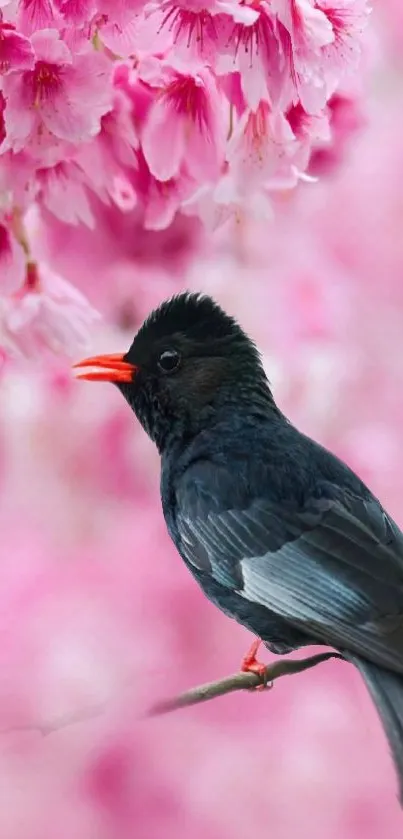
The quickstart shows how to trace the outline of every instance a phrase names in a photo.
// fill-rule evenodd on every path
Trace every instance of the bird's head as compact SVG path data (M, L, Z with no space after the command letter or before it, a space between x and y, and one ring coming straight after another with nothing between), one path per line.
M214 420L217 412L237 406L243 410L272 401L270 391L257 349L235 320L224 312L210 297L200 294L182 293L166 301L150 314L137 333L127 353L92 357L75 365L77 377L94 381L108 381L116 384L134 411L148 434L162 451L168 440L179 435L190 437Z

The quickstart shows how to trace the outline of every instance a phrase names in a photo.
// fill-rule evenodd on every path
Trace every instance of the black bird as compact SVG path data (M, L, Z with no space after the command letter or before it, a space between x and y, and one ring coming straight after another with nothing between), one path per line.
M211 601L258 636L273 653L284 654L309 644L329 645L357 667L365 681L380 714L398 772L401 802L403 798L403 534L368 488L342 461L295 428L277 407L255 345L236 322L206 295L183 293L167 301L148 316L125 355L98 356L77 364L81 378L115 382L161 454L161 499L168 531L185 563ZM260 669L254 657L256 644L244 666ZM97 368L93 372L80 372L83 367Z

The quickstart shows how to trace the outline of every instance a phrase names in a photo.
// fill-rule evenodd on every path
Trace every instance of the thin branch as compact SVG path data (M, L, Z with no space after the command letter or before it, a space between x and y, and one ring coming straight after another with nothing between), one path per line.
M201 703L239 690L266 689L270 688L275 680L283 676L296 674L311 668L332 658L344 658L341 654L334 652L328 652L319 654L300 660L281 659L268 665L262 675L252 672L239 672L223 679L193 688L177 696L158 701L148 709L148 716L155 716L171 712L181 708Z
M147 717L165 714L181 708L205 702L223 695L240 690L267 689L271 688L274 681L283 676L296 674L311 668L332 658L344 659L341 654L334 652L328 652L319 654L300 660L280 659L267 666L262 675L252 672L239 672L221 680L205 684L189 690L175 697L159 701L148 709ZM107 709L108 700L82 709L74 713L64 715L47 722L40 722L17 725L4 729L0 729L0 735L26 731L36 731L44 736L73 725L96 718Z

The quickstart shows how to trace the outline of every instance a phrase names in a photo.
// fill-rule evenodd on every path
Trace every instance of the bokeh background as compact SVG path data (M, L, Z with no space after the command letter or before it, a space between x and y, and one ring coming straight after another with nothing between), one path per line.
M170 544L160 510L158 456L114 387L75 382L65 361L30 361L4 366L0 387L0 835L5 839L244 839L255 835L277 839L397 839L403 835L403 822L392 765L378 719L357 673L349 665L333 661L305 674L277 681L272 692L234 695L157 719L145 716L152 701L236 670L252 638L206 601ZM399 524L403 525L403 133L402 1L383 0L371 18L378 42L372 49L364 103L341 111L338 156L317 155L319 181L278 197L271 225L242 221L216 236L213 245L193 219L180 217L167 232L135 236L130 215L117 219L110 210L99 211L97 233L48 224L46 239L37 225L34 247L84 291L105 317L92 334L93 351L125 350L148 310L181 287L207 291L239 318L262 350L277 400L293 422L344 458L373 489Z

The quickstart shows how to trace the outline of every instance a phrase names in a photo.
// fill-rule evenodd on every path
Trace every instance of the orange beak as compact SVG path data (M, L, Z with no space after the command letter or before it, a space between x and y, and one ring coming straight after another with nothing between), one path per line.
M106 354L85 359L82 361L73 365L73 369L80 370L76 374L76 378L92 381L102 381L122 383L129 383L133 381L137 368L129 362L125 361L123 354ZM82 370L82 368L101 368L94 370Z

